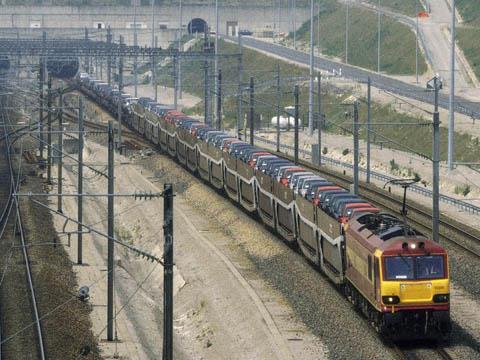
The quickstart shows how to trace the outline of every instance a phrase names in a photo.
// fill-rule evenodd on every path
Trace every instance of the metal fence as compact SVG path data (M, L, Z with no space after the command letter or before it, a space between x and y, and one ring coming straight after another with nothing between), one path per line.
M440 201L454 206L464 211L474 214L480 214L480 207L474 205L458 199L456 199L446 195L440 194ZM331 165L347 169L353 169L353 164L352 164L336 159L322 155L322 161ZM424 187L416 185L411 185L409 190L427 197L432 198L432 191ZM370 175L371 177L381 181L386 182L393 180L393 177L380 173L374 171L370 171ZM265 139L261 137L255 136L255 140L276 147L276 142L271 140ZM303 149L299 149L299 153L305 157L309 156L312 159L312 152ZM280 144L280 148L292 151L293 153L294 149L293 145ZM366 174L366 169L359 167L359 172Z

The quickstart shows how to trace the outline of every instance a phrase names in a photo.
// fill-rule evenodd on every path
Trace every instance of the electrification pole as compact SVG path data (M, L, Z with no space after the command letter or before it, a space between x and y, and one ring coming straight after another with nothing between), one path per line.
M63 181L62 176L63 178L63 94L60 94L58 101L58 131L59 129L58 138L58 159L57 163L58 169L57 167L58 183L58 193L59 195L57 199L57 211L63 214L62 203Z
M322 114L321 97L321 72L318 72L318 87L317 91L318 121L317 125L318 129L318 165L320 166L322 163L322 149L321 145L322 143L321 138L322 134L323 118Z
M114 308L113 304L114 290L114 231L114 157L114 134L112 121L109 121L108 126L108 187L107 191L108 195L107 203L108 213L107 218L108 238L107 271L108 269L107 282L107 341L114 341Z
M134 55L134 97L137 97L138 78L137 69L138 65L137 56L138 49L137 48L138 44L137 33L137 25L136 18L137 4L137 0L134 0L134 48L135 46Z
M380 4L380 0L378 0L378 5L377 14L378 18L377 39L377 72L380 73L381 66L380 65L381 44L381 17Z
M83 220L83 197L81 196L83 193L83 159L84 137L84 126L83 122L84 103L84 99L80 95L79 100L78 132L78 162L77 181L78 193L79 195L77 199L77 218L78 222L77 229L77 264L80 265L83 263L83 230L82 226Z
M179 35L178 50L179 52L183 51L183 44L182 40L183 32L182 34L183 13L182 0L180 0L179 3ZM182 85L181 58L179 58L178 65L178 88L179 98L182 99Z
M280 105L281 99L280 78L280 65L281 64L277 63L276 70L276 80L277 84L276 99L276 105L277 115L276 113L277 120L276 125L277 123L276 136L276 151L279 152L280 150Z
M359 121L358 106L358 102L356 99L354 103L353 126L354 150L354 165L353 169L354 187L354 194L359 195Z
M451 50L450 57L451 55L450 82L449 105L449 116L448 139L448 170L452 172L454 165L454 135L455 117L454 103L455 89L455 50L456 28L456 11L455 7L456 5L456 1L452 0L451 5L452 16L451 17Z
M52 164L52 89L52 80L51 76L48 77L47 94L47 112L48 110L47 117L47 183L50 184L52 183L52 176L51 172Z
M438 98L439 88L438 79L435 75L434 81L435 95L435 105L433 119L433 154L432 158L433 168L433 182L432 186L433 194L432 198L433 202L432 207L432 237L433 241L438 242L439 240L439 173L440 151L440 123L438 107Z
M111 69L112 63L111 52L110 50L107 56L107 81L108 85L111 85ZM108 26L107 31L107 42L109 49L111 49L112 39L112 35L110 26Z
M164 201L164 283L164 322L163 353L162 360L173 360L173 265L174 267L173 258L173 204L173 189L172 184L165 184L163 193Z
M346 0L346 21L345 40L345 63L348 64L348 50L349 32L349 0Z
M240 141L241 137L240 130L242 125L243 115L243 100L242 96L243 84L243 51L241 38L241 34L238 32L238 43L240 56L238 66L238 86L237 109L237 137Z
M216 99L217 105L217 116L216 114L217 120L216 124L217 130L222 130L222 73L221 69L218 70L217 89Z
M367 146L366 177L366 182L370 184L370 175L371 167L370 163L371 153L371 137L370 139L371 131L371 79L372 78L368 77L367 90L367 132L366 136L367 140Z
M310 0L310 5L310 61L309 98L309 103L308 126L308 130L309 136L313 136L313 123L314 101L314 15L314 0Z
M415 0L416 10L416 82L418 85L419 81L419 38L418 40L419 32L419 20L418 11L419 13L418 2L420 0Z
M250 145L254 145L254 116L254 78L250 76L249 95L249 111L250 141Z
M153 71L154 78L153 83L154 85L155 101L158 101L158 89L157 78L156 61L154 56L154 73ZM159 37L155 36L155 50L158 46L158 38Z
M294 93L294 146L294 163L298 165L299 155L299 86L295 84Z
M40 59L40 66L39 73L40 77L39 82L39 131L40 129L39 137L40 141L39 142L39 154L41 159L43 160L44 150L44 145L43 122L43 117L44 95L44 84L46 72L46 60L45 56L46 46L46 32L44 31L42 35L42 55Z
M214 74L218 74L218 41L219 21L219 17L218 0L215 0L215 32L214 57ZM218 77L214 76L215 80L215 83L214 88L217 89L218 87L217 78Z
M204 118L205 124L210 125L209 116L209 64L207 58L204 63Z

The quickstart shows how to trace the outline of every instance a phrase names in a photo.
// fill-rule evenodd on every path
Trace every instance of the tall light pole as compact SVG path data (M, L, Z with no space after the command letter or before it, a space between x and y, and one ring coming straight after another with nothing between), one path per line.
M449 116L448 139L448 167L449 171L453 170L454 154L454 123L455 119L454 106L455 84L455 46L456 30L455 26L456 18L456 11L455 7L456 5L456 1L452 0L451 5L452 16L451 17L451 52L450 54L451 58L450 81L449 108Z
M349 38L348 40L349 30L349 4L348 0L346 0L346 19L345 38L345 63L348 64L348 44Z
M377 13L378 19L377 38L377 72L380 73L380 67L381 69L380 63L381 43L381 17L380 4L380 0L378 0Z
M314 103L313 105L314 91L314 15L314 0L310 0L310 18L311 16L310 23L310 73L309 96L309 107L308 124L308 128L309 136L313 136L313 109Z
M418 38L419 34L419 19L418 12L419 14L418 1L420 0L415 0L416 10L416 82L418 85L419 81L419 42Z

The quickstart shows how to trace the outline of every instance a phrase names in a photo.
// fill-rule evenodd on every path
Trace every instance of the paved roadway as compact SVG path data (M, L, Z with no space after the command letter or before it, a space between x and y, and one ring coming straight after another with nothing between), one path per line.
M343 77L359 82L366 82L369 76L371 78L372 86L408 98L428 103L433 105L434 101L434 96L433 92L426 91L425 88L401 81L385 75L380 74L349 65L321 57L315 57L316 67L328 71L341 71ZM304 52L288 48L284 46L263 41L250 37L242 37L242 45L249 47L292 61L306 65L309 65L309 54ZM455 111L470 116L480 119L480 103L473 102L461 97L455 96ZM440 92L439 99L439 106L448 110L448 94L445 90ZM231 41L237 41L237 38L230 38Z

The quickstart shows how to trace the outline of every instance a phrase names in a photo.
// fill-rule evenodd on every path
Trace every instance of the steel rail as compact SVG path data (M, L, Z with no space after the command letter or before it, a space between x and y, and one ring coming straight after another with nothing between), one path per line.
M16 219L16 224L18 228L21 242L22 252L26 269L28 287L30 292L32 309L34 318L39 349L38 348L40 359L45 360L46 356L43 334L35 291L33 283L31 264L26 244L25 233L18 200L10 196L14 199L12 200L15 205ZM13 169L12 160L11 144L7 135L5 139L6 154L10 175L10 179L12 186L12 190L17 187ZM7 134L6 123L5 121L7 117L3 110L1 116L3 119L3 125L5 134Z

